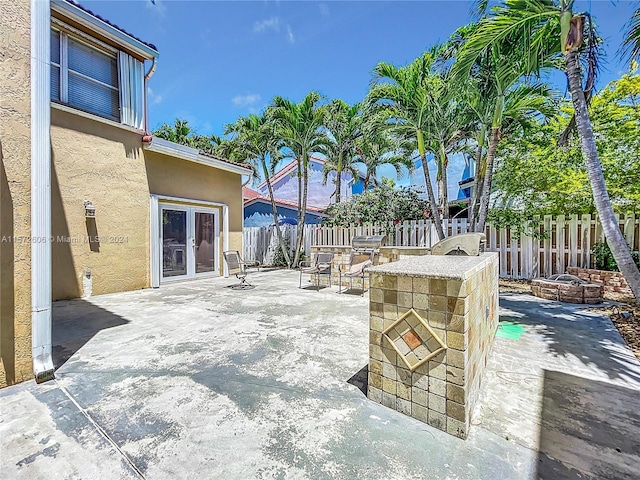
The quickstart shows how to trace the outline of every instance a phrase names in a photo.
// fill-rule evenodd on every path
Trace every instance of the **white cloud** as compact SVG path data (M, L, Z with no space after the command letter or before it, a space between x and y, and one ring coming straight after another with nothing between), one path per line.
M323 2L318 5L320 12L320 14L324 17L328 17L330 16L330 12L329 7L326 3Z
M254 32L259 33L266 32L264 31L272 30L279 33L280 27L280 20L278 16L273 16L269 18L259 21L254 24Z
M151 106L156 105L161 103L163 99L163 96L159 94L155 94L152 89L148 86L147 93L148 105Z
M287 27L287 38L290 43L295 43L295 38L291 28L288 24Z
M259 94L249 94L245 95L238 95L232 98L231 101L235 106L240 107L245 107L253 105L258 102L259 102L261 98Z

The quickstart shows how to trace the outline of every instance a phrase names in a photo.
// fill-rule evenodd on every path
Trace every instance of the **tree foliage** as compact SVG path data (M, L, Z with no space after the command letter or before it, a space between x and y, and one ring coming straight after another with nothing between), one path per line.
M572 138L566 148L557 147L557 139L570 121L573 110L568 103L563 106L560 113L547 124L538 121L526 133L515 138L505 138L499 146L499 164L495 175L496 207L501 208L508 207L520 211L526 211L530 215L595 213L596 209L578 139ZM610 197L616 211L620 213L640 212L640 108L640 75L626 75L611 83L593 97L590 109L598 152Z
M323 223L330 226L353 226L365 224L384 225L387 234L392 230L395 225L407 220L423 220L430 217L430 209L429 202L420 197L421 192L412 187L396 187L394 182L385 179L381 184L360 194L354 195L347 200L339 203L330 205L325 212L330 216Z

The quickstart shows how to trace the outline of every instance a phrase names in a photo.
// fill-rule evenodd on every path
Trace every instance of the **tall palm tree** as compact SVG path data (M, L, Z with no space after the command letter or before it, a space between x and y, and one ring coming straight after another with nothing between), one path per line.
M269 117L275 122L276 137L281 141L281 145L286 151L288 156L296 160L298 167L298 232L293 266L297 267L303 242L303 227L307 204L309 158L311 154L319 152L328 144L328 139L323 130L325 115L324 109L320 104L322 98L319 93L311 91L299 104L278 96L274 98L268 112Z
M581 66L581 56L587 66L587 86L592 85L597 70L598 50L594 24L588 14L572 12L574 0L507 0L492 9L490 15L481 20L477 30L465 44L458 56L459 70L468 73L475 60L484 52L508 40L514 52L522 52L522 58L529 70L535 72L550 62L555 62L567 74L577 129L594 199L607 241L620 270L625 277L636 299L640 302L640 272L634 262L629 249L618 225L606 187L587 106Z
M327 182L329 175L335 171L336 176L335 183L335 203L339 203L341 200L342 178L343 171L349 173L357 179L360 174L354 164L354 159L356 154L355 147L356 142L362 135L362 126L363 118L361 111L360 104L349 105L341 99L337 99L328 104L325 111L326 115L325 124L330 141L322 153L326 155L326 161L323 166L323 185Z
M279 159L277 140L273 130L273 125L264 113L259 116L251 114L247 117L239 117L236 122L225 126L225 135L232 135L230 143L234 148L235 156L244 160L253 166L254 177L259 177L258 172L266 179L272 210L272 214L280 248L287 264L290 268L291 262L288 250L285 244L282 232L278 227L279 221L273 189L270 179L273 173L273 167Z
M399 67L383 62L378 64L374 69L374 76L380 81L371 86L368 96L368 101L373 107L378 106L377 110L385 115L392 121L398 136L412 139L422 161L427 193L438 238L442 240L445 236L439 211L429 173L426 154L427 150L425 138L429 125L429 117L432 107L432 102L429 90L433 85L433 78L432 71L435 61L435 56L431 52L427 52L406 67Z
M478 85L480 92L480 100L484 105L476 110L482 115L482 126L489 134L486 157L481 167L482 185L477 182L479 193L479 207L476 231L484 232L488 212L495 157L498 144L502 137L502 125L505 118L504 113L507 97L522 81L524 77L537 73L542 69L549 66L548 58L554 47L547 42L539 46L542 60L533 64L528 57L529 51L526 45L519 45L512 35L507 35L502 39L493 42L480 51L474 50L476 46L475 39L480 35L487 21L487 16L474 28L469 30L467 40L463 41L452 69L452 78L458 83L468 84L468 75L475 74L478 78ZM530 0L507 0L507 2L526 2ZM468 51L472 51L476 54L472 59ZM538 0L544 3L548 0Z

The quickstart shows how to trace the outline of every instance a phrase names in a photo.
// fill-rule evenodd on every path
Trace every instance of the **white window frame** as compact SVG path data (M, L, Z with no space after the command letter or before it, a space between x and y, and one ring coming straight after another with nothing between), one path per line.
M53 22L57 25L51 28L59 33L59 49L60 64L51 62L52 65L59 67L60 74L59 91L59 100L52 99L52 101L61 103L75 109L115 121L121 123L121 87L118 71L118 87L114 87L110 85L71 69L72 74L102 86L118 92L118 116L108 116L92 111L87 110L70 103L68 99L69 94L68 85L69 72L68 59L68 40L70 36L75 41L83 44L92 49L109 56L115 60L118 69L118 59L117 54L118 50L108 46L94 39L87 40L87 35L80 32L60 22ZM66 30L74 30L71 34Z

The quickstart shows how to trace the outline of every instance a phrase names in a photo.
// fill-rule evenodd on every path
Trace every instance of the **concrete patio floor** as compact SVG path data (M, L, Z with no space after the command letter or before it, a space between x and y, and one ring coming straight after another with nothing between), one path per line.
M54 304L54 351L57 367L56 380L39 385L30 382L0 390L0 478L57 479L69 478L228 479L270 478L387 479L421 479L640 478L640 366L609 320L575 306L547 301L520 294L501 295L501 320L519 323L525 330L519 340L497 337L468 439L464 441L367 400L361 390L368 358L368 296L335 294L336 290L297 290L297 273L276 270L250 275L257 288L242 292L225 288L232 280L220 278Z

